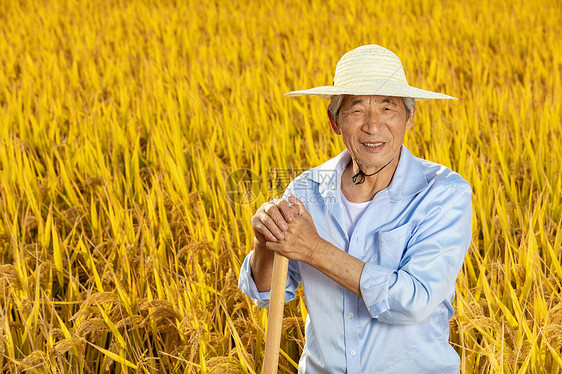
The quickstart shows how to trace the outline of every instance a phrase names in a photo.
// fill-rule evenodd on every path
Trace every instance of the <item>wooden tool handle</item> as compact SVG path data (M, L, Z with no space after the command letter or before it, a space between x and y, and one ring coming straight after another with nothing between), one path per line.
M288 268L288 259L281 255L275 253L274 258L272 274L272 282L269 306L268 323L266 335L266 340L264 361L262 374L276 374L278 369L278 365L280 346L282 327L285 296L286 284Z

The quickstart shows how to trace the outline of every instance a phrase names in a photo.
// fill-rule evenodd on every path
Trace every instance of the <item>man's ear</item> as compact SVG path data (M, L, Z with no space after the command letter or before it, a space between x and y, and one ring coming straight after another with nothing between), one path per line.
M342 134L330 110L328 108L327 112L331 126L334 132L338 135Z
M412 110L409 117L406 122L406 129L409 130L413 127L414 123L414 119L416 111L416 107L415 105L412 109Z

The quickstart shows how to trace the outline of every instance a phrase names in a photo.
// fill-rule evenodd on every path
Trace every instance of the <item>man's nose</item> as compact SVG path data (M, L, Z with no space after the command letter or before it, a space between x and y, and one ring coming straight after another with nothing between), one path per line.
M364 124L363 122L362 130L367 133L372 134L379 132L384 125L384 122L381 115L376 113L371 113L366 116Z

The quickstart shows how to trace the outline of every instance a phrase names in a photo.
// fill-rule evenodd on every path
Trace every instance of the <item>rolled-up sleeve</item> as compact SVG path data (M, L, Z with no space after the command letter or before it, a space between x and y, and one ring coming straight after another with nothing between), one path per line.
M360 286L363 299L372 317L377 318L383 313L389 310L390 307L388 298L390 285L396 277L396 270L371 263L366 263L363 269L360 280Z
M413 228L404 248L398 247L394 250L403 252L398 268L396 269L374 263L366 263L360 278L362 297L372 317L384 323L397 324L409 324L418 323L426 319L435 309L454 289L454 285L470 243L472 231L471 189L467 183L460 184L440 186L433 191L432 202L422 220Z

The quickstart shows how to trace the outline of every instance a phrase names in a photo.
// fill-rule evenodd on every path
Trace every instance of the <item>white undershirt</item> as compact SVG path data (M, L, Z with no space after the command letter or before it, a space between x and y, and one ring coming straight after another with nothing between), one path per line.
M351 202L346 198L340 189L340 193L344 209L344 214L346 223L346 227L348 234L348 238L351 238L354 229L358 221L361 216L365 211L371 201L368 201L359 203Z

